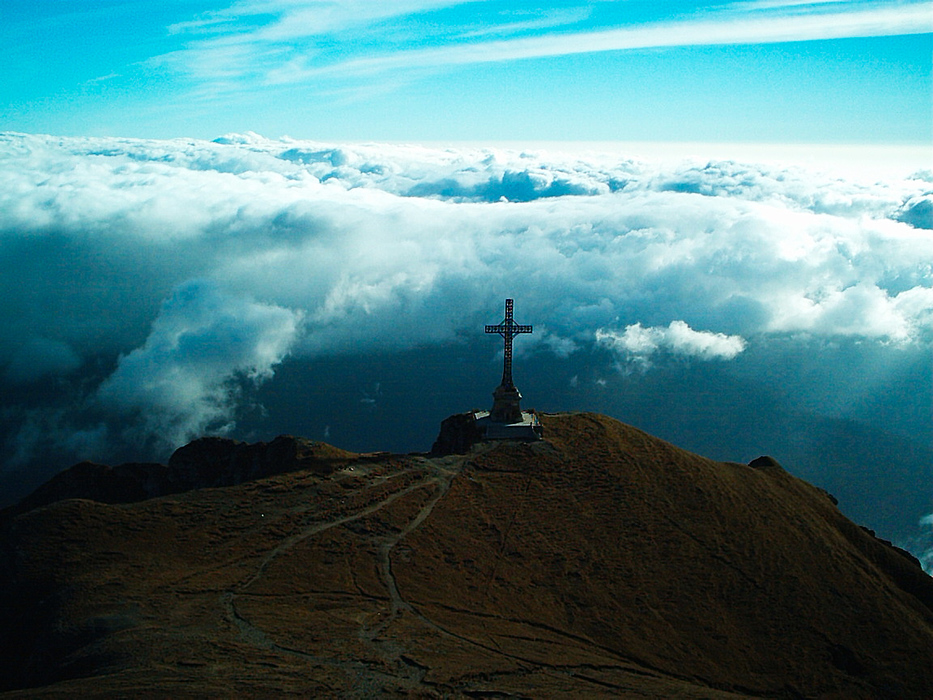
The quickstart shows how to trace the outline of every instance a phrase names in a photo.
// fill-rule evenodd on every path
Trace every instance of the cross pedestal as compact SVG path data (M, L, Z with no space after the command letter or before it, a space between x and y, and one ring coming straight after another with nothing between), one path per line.
M515 386L508 387L504 385L500 385L493 393L494 400L494 404L490 414L490 419L494 422L507 424L521 422L522 418L522 412L520 406L521 394Z

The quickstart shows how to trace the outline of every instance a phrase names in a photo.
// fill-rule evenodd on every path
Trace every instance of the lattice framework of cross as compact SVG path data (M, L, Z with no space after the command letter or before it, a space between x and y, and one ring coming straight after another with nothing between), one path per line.
M486 334L496 333L502 336L504 340L504 366L501 386L509 388L514 388L512 376L512 342L515 335L526 333L533 333L533 325L521 325L516 323L513 318L513 299L505 299L505 317L499 325L485 325Z

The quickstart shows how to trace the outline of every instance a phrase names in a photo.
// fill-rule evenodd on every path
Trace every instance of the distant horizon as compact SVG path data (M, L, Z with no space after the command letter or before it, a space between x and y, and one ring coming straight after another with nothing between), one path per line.
M655 140L626 140L602 141L555 139L556 140L450 141L386 141L381 143L404 145L408 144L428 147L479 148L485 147L515 150L538 149L579 154L588 152L618 155L624 154L664 161L675 158L707 157L732 158L760 162L812 163L815 159L848 163L856 156L869 155L883 159L886 167L907 167L933 169L933 143L921 142L803 142ZM366 140L352 140L345 143L362 144Z
M271 135L250 128L206 137L186 135L161 138L120 134L107 135L22 132L7 130L0 132L74 139L123 139L133 141L159 141L192 140L210 142L233 136L254 136L266 141L318 143L351 146L380 145L434 149L499 149L512 151L535 150L580 157L589 156L618 156L633 157L665 164L697 158L731 159L745 162L793 165L819 170L823 168L854 167L858 170L883 176L908 176L924 170L933 170L933 143L919 142L824 142L648 140L528 139L483 140L479 139L377 139L363 138L333 139L299 136L293 134Z

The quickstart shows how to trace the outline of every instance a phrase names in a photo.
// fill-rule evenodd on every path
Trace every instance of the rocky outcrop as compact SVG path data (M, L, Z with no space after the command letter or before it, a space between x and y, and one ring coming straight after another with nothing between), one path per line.
M439 455L458 454L464 454L476 443L483 439L483 435L477 424L474 411L452 415L442 421L438 436L431 449L431 454Z
M323 443L290 436L279 436L269 443L261 442L253 444L217 437L200 438L180 448L170 457L168 465L153 463L128 463L112 467L90 462L82 462L60 473L16 505L3 511L0 520L58 501L77 498L112 504L131 503L202 488L230 486L283 473L306 470L322 476L360 456Z
M280 436L268 443L249 444L222 438L202 438L176 450L169 460L168 466L169 480L179 492L198 488L230 486L279 474L303 470L309 470L318 475L327 475L357 456L324 443L288 436Z

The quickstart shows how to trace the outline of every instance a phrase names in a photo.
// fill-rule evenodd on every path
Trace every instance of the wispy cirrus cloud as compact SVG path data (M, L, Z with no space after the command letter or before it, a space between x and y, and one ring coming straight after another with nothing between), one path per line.
M412 0L388 5L348 1L342 2L264 0L237 3L228 9L172 26L172 31L192 36L188 47L159 59L196 79L210 80L238 75L273 84L309 82L326 78L431 70L449 66L489 63L590 53L671 47L769 43L902 35L933 32L933 16L926 2L878 2L763 0L722 5L689 14L667 17L654 15L645 20L627 16L605 17L591 8L543 9L517 18L515 12L490 11L488 0L457 2L450 0Z
M794 8L800 8L807 10L829 4L834 4L851 3L851 0L748 0L744 2L736 2L731 5L732 9L749 11Z
M470 29L459 34L457 38L464 39L494 36L513 35L538 30L569 25L585 20L591 15L591 7L581 7L555 11L528 13L518 21L488 25L484 24L478 28Z
M373 73L410 67L473 64L563 56L577 54L686 46L772 43L927 33L933 31L933 17L926 6L909 5L889 8L882 7L854 12L829 12L772 16L739 16L728 12L714 19L695 19L597 31L589 31L461 45L453 45L352 60L317 71L309 70L308 77L333 71L364 73Z
M193 20L174 24L168 28L172 33L211 34L238 28L241 33L257 32L260 39L290 39L328 33L381 22L391 19L484 0L401 0L391 3L376 3L357 0L239 0L226 9L205 13Z

